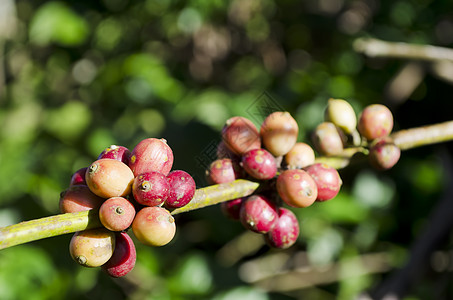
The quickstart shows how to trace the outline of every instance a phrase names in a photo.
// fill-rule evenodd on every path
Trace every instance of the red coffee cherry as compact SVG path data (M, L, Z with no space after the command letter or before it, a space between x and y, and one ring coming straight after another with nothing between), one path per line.
M168 145L165 139L147 138L138 143L132 151L129 165L135 176L148 172L160 172L166 176L170 171L172 167L174 158L172 150Z
M375 141L372 145L370 149L369 156L369 160L371 165L378 170L386 170L392 168L398 161L400 157L401 153L400 148L395 145L391 139L387 138L383 138Z
M86 267L97 267L104 264L112 257L115 245L115 233L104 228L98 228L81 231L74 234L70 242L69 251L72 258L79 264Z
M293 148L285 155L285 162L289 169L303 168L314 163L315 161L315 155L314 151L310 145L300 142L295 144Z
M93 209L97 210L101 206L105 199L96 195L90 190L88 186L84 185L76 185L68 187L68 189L61 193L59 203L60 213L71 213L89 210Z
M115 249L112 256L105 264L101 266L102 270L106 272L110 277L118 278L124 276L130 272L134 268L136 261L136 249L133 241L129 235L125 232L120 232L116 234Z
M315 147L320 153L324 155L331 156L339 154L343 151L345 138L343 133L331 122L323 122L318 125L315 129L312 135L312 140Z
M297 219L293 212L285 208L280 207L278 213L278 218L276 223L272 229L265 236L267 244L272 247L280 249L285 249L290 247L296 242L299 235L299 224Z
M117 160L109 159L99 159L91 164L88 168L86 174L86 182L91 191L97 195L104 198L109 198L119 196L123 197L127 195L131 192L131 188L134 177L133 173L127 165Z
M265 148L276 157L287 154L295 144L297 140L299 129L298 125L294 118L290 114L289 112L274 112L269 114L263 122L260 129L260 133Z
M228 158L224 158L222 159L218 159L212 162L206 172L206 176L207 180L210 184L217 184L231 182L242 176L241 175L240 166L234 161Z
M367 139L371 140L389 135L393 128L393 116L390 110L385 106L381 104L373 104L366 107L361 113L358 124L358 130L361 135Z
M316 184L312 177L304 170L296 169L291 170L285 170L278 176L276 185L278 194L287 205L294 207L307 207L311 205L315 202L318 193Z
M248 119L244 117L235 116L227 120L222 130L222 137L225 144L233 153L240 156L249 150L256 149L261 147L261 142L259 133L255 125Z
M248 174L256 179L263 180L267 180L272 178L276 175L277 171L277 167L275 159L273 155L267 151L263 149L252 149L244 154L242 157L242 166Z
M174 170L167 175L167 179L169 184L169 190L167 199L165 201L165 206L170 209L182 207L188 204L192 199L195 193L196 185L194 180L191 175L184 171L180 170Z
M98 157L98 159L106 158L113 159L120 161L129 166L131 153L129 149L123 146L111 145L111 146L103 150Z
M272 229L278 218L277 209L276 205L264 196L258 195L252 195L247 198L241 205L240 212L240 220L244 227L254 232L261 233L266 233Z
M240 213L240 209L243 201L245 201L246 197L242 198L239 198L221 203L220 205L222 211L224 215L233 220L239 220Z
M119 231L126 230L131 225L133 220L135 216L135 209L133 205L126 199L122 197L113 197L106 200L101 206L99 210L99 216L100 220L104 227L112 231Z
M133 182L132 192L134 197L137 202L143 205L150 206L154 206L161 205L167 199L170 187L167 179L165 175L159 172L148 172L138 175Z
M72 176L70 181L69 186L80 185L86 185L85 174L86 174L87 166L76 171Z
M132 229L137 239L143 244L151 246L162 246L168 244L174 237L176 230L175 220L171 214L165 208L154 206L156 207L147 207L143 208L137 213L132 225Z
M304 169L314 180L316 184L318 193L316 201L324 201L332 199L337 195L340 190L342 183L342 181L338 172L336 169L325 164L320 163L316 163L305 168Z

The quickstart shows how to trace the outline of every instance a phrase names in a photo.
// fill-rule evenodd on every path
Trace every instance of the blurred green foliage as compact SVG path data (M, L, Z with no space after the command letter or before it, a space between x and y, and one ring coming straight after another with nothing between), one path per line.
M411 94L397 102L388 91L388 85L406 61L390 59L368 59L355 52L352 45L355 38L370 36L392 41L433 44L448 47L453 46L453 3L448 1L414 0L383 1L375 0L275 1L139 0L61 1L1 0L0 14L0 222L2 226L58 213L59 193L65 189L73 172L88 165L107 145L118 144L131 148L144 137L165 137L175 154L174 168L187 170L194 176L199 187L205 186L204 170L210 158L208 147L220 139L219 131L227 118L234 115L249 117L258 125L264 116L250 112L270 100L271 108L288 110L300 124L300 140L308 141L310 130L322 120L324 108L329 97L348 99L357 111L371 103L384 103L394 111L397 130L451 119L451 85L429 73ZM178 216L176 238L169 246L153 249L138 245L138 265L126 279L111 279L97 269L83 269L72 261L67 250L70 236L58 237L0 251L0 299L292 299L351 299L380 283L391 269L399 267L407 260L410 246L419 235L428 216L446 186L445 155L452 159L450 143L405 152L397 166L389 172L377 173L363 163L341 171L344 183L342 191L334 201L295 211L300 220L301 234L298 244L286 251L272 251L252 238L240 239L246 234L240 225L223 217L217 206ZM286 257L268 277L288 270L310 266L315 269L343 266L337 278L325 277L311 283L303 280L269 292L252 279L262 273L245 268L262 257ZM388 259L373 272L359 272L367 265L348 264L349 259L370 253L385 253ZM412 299L428 299L437 289L427 279L411 291ZM451 284L451 273L441 274L446 276Z

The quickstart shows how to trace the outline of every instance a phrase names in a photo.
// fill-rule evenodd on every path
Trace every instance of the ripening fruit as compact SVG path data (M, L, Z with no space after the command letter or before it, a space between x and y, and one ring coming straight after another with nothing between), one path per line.
M176 230L175 220L168 210L164 209L165 208L154 206L156 207L147 207L143 208L137 213L132 225L132 229L137 239L143 244L151 246L162 246L168 244L174 237Z
M318 193L316 184L312 177L304 170L296 169L291 170L285 170L278 176L276 185L278 194L287 205L294 207L307 207L311 205L315 202Z
M237 155L241 156L246 152L250 150L260 148L261 144L260 135L255 125L248 119L244 117L235 116L227 120L222 130L222 137L225 144L231 151Z
M70 181L69 186L80 185L86 185L85 174L86 174L87 166L76 171L72 176Z
M320 153L324 155L331 156L339 154L343 151L344 145L344 137L341 132L333 123L329 122L321 122L315 129L312 135L312 140L315 147Z
M371 146L369 154L369 160L371 165L375 168L379 170L386 170L392 168L398 161L400 157L401 153L400 148L395 145L389 138L383 138L378 140Z
M372 140L378 138L384 137L389 135L393 128L393 116L390 110L385 106L381 104L373 104L366 107L361 113L359 118L358 129L359 133L368 140Z
M267 180L273 178L277 172L277 168L276 161L273 155L264 149L254 149L245 153L242 157L242 166L247 173L251 176L256 179L263 180Z
M72 258L79 264L86 267L97 267L106 263L112 256L115 245L115 233L104 228L98 228L81 231L74 234L70 242L69 251Z
M109 198L119 196L123 197L127 195L131 192L131 188L134 176L130 168L125 164L117 160L109 159L99 159L92 163L88 168L86 172L86 182L91 191L97 195L104 198Z
M136 249L133 241L129 235L125 232L120 232L116 234L115 249L111 258L100 268L112 277L117 278L124 276L130 272L134 268L136 261Z
M278 218L277 209L276 205L267 198L263 196L259 195L252 195L242 202L240 210L240 220L244 227L254 232L261 233L266 233L272 229Z
M290 247L296 242L299 235L299 224L297 219L293 212L286 208L280 207L278 213L278 219L274 226L265 236L267 244L272 247L280 249L285 249Z
M99 210L99 218L103 226L112 231L119 231L126 230L131 225L133 220L135 216L135 207L126 199L122 197L113 197L106 200L101 206Z
M133 182L132 192L134 197L137 202L143 205L150 206L154 206L161 205L167 199L169 191L170 186L167 179L165 175L159 172L154 172L150 171L142 174L136 177Z
M239 165L234 161L228 158L224 158L222 159L218 159L212 162L209 167L206 171L206 175L207 181L211 184L217 184L231 182L240 177L241 177L241 169Z
M106 158L118 160L126 164L127 165L129 165L131 153L129 149L123 146L111 145L111 146L103 150L103 151L98 157L98 159Z
M328 100L327 107L325 111L325 121L331 122L342 130L347 134L352 134L356 130L357 124L357 118L354 110L352 106L346 101L342 99L334 99L332 98Z
M220 206L223 214L229 218L233 220L239 220L240 213L240 209L243 201L245 201L245 197L241 198L239 198L232 200L224 202L221 202Z
M217 146L216 153L217 159L228 158L234 160L239 160L239 157L235 154L228 148L223 140L219 142L219 143Z
M315 161L315 155L314 151L310 145L300 142L295 144L293 148L284 156L285 162L289 169L303 168L314 163Z
M318 193L316 201L326 201L332 199L337 195L340 190L342 183L342 181L338 172L335 168L329 166L329 165L321 163L317 163L309 166L303 169L314 179L316 184Z
M188 204L192 199L195 193L196 185L194 180L191 175L184 171L180 170L174 170L167 175L167 180L169 184L169 190L167 199L165 201L165 206L170 209L183 207Z
M96 195L90 190L88 186L84 185L76 185L68 187L68 189L61 193L59 203L60 213L71 213L89 210L93 209L97 210L101 206L105 199L100 197Z
M149 138L143 140L136 145L132 151L129 165L135 176L137 176L143 173L155 171L163 174L166 176L170 171L172 167L174 159L172 149L168 145L165 139Z
M273 112L267 116L261 126L260 131L264 147L275 156L279 156L284 155L290 151L290 150L295 144L297 140L299 129L298 125L294 118L290 114L289 112Z

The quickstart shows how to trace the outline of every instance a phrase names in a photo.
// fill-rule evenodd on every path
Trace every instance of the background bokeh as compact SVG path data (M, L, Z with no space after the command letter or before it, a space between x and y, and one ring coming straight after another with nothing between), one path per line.
M300 141L308 141L309 132L323 119L323 110L330 97L348 99L358 113L367 104L384 103L395 113L395 130L450 120L453 116L451 66L446 62L416 62L401 58L369 58L355 51L356 38L371 37L389 41L452 47L453 43L453 3L449 1L417 0L308 0L304 1L214 0L146 0L59 1L1 0L0 5L0 227L58 213L59 194L66 188L73 172L90 164L106 146L117 144L131 148L144 137L164 137L173 150L175 157L174 168L191 172L200 188L206 185L204 171L225 120L235 114L251 118L258 126L269 108L288 110L300 122ZM397 165L391 171L377 172L364 163L340 170L344 183L341 193L333 201L294 211L300 220L301 234L296 246L284 251L270 250L257 235L245 231L240 224L223 217L218 207L211 207L177 216L177 236L171 244L161 248L149 248L138 244L138 262L133 272L121 279L111 279L98 269L81 268L68 254L69 234L0 251L0 299L351 299L393 293L409 299L452 299L453 262L450 226L453 210L451 184L452 142L405 151Z

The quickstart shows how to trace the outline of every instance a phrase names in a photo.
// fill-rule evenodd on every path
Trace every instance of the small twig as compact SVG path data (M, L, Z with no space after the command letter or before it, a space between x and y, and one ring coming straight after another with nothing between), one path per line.
M421 146L444 142L453 140L453 121L447 121L447 122L405 130L403 130L393 133L391 136L394 142L401 150L405 150Z

